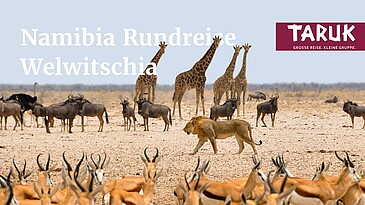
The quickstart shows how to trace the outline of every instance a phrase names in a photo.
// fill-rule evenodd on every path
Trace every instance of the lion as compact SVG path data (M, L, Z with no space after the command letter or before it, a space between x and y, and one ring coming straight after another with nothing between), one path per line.
M214 121L208 118L200 116L198 117L194 117L188 122L183 130L189 135L190 133L198 135L199 140L194 150L191 154L193 155L197 153L198 151L208 139L211 143L215 154L217 154L217 148L216 139L225 139L232 136L235 136L239 146L238 155L242 152L244 148L244 142L248 143L252 148L255 154L257 154L257 150L255 145L261 145L262 141L261 140L256 144L253 140L251 127L249 123L243 120L238 120L236 119L228 121Z

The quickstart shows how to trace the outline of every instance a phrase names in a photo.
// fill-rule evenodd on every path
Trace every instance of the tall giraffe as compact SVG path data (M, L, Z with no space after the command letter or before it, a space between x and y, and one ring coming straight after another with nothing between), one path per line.
M144 71L144 75L139 75L136 81L135 90L136 93L134 99L135 103L138 100L137 97L141 98L143 95L145 90L147 89L148 93L148 100L151 100L150 96L151 88L152 90L152 102L154 102L155 98L155 93L157 81L157 75L150 75L146 74L147 70L152 67L152 65L148 65ZM161 41L159 45L160 48L151 61L153 64L154 62L156 66L164 53L167 46L168 45Z
M178 75L175 80L175 91L173 97L174 104L173 113L174 116L175 112L175 108L176 102L178 102L179 112L179 116L181 119L181 102L186 89L191 89L196 88L196 114L198 113L199 97L200 96L202 103L203 115L205 115L204 100L204 94L206 78L205 73L212 60L212 59L221 40L221 37L215 36L212 44L208 50L200 60L194 64L190 70L183 72Z
M231 89L233 80L233 75L236 63L236 60L242 48L241 46L234 46L234 53L232 59L230 63L226 69L225 73L214 82L213 87L214 97L214 101L215 105L219 105L219 104L224 93L226 93L226 101L229 97L229 90ZM231 96L232 98L232 92L231 94L230 98Z
M239 114L239 108L241 103L240 98L240 97L243 92L243 97L242 101L243 107L243 116L245 112L245 96L247 89L246 67L246 62L247 54L248 52L251 47L251 45L247 44L247 43L243 45L244 51L243 62L242 67L240 71L236 77L234 79L233 90L234 88L234 94L235 98L237 95L237 117Z

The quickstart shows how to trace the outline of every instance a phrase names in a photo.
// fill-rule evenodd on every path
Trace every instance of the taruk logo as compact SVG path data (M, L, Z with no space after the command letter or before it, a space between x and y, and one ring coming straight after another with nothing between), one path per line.
M299 51L307 50L326 51L344 51L365 50L365 23L302 23L281 23L276 23L276 51L290 51L294 50Z

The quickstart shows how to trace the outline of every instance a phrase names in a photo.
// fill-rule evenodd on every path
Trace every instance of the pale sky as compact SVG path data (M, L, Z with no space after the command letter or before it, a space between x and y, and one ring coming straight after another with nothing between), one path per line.
M43 58L45 62L56 62L55 57L59 57L66 61L85 62L84 58L95 59L100 62L123 62L123 57L128 57L129 62L139 63L142 56L144 63L148 63L158 50L159 46L123 46L123 29L134 29L140 33L154 32L170 34L175 32L175 27L181 28L181 32L194 33L206 33L209 26L211 35L215 33L234 33L237 39L232 42L240 45L247 43L252 45L247 57L247 78L249 83L304 82L328 83L345 82L365 82L365 52L355 51L329 52L281 52L275 51L275 22L364 22L365 16L363 9L365 5L365 1L318 1L312 0L295 2L291 0L279 1L227 1L222 2L202 1L183 1L179 2L167 1L57 1L21 1L15 0L3 2L0 16L3 21L3 27L1 31L2 74L1 83L22 84L31 84L36 81L42 84L72 84L76 83L89 84L128 84L135 83L137 76L118 76L111 74L106 76L78 75L47 76L43 73L26 75L21 64L20 58ZM21 29L39 29L39 32L58 33L75 33L75 27L85 27L90 32L96 33L99 26L103 33L113 33L115 38L115 46L111 47L105 46L54 47L34 46L21 46L22 40L22 34ZM158 79L158 84L173 84L175 79L176 75L191 68L204 54L209 46L176 46L168 45L157 67ZM231 59L233 52L232 46L223 45L218 47L212 62L206 73L208 83L212 83L223 74ZM237 59L235 74L241 69L243 53L243 49Z

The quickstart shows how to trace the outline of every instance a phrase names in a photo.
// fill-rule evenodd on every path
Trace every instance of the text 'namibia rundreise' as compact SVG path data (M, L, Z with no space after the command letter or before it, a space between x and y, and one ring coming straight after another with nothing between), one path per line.
M66 52L72 52L72 49L82 52L81 46L85 49L94 49L112 47L126 47L122 49L127 49L131 47L137 47L158 46L161 41L165 41L169 46L210 46L214 36L219 36L223 39L219 44L231 46L235 45L236 36L235 33L226 33L212 32L211 28L207 27L204 32L199 32L195 33L189 32L183 32L180 27L175 27L170 33L162 32L139 32L135 29L130 28L121 30L120 32L105 32L100 26L90 30L86 27L75 27L72 32L47 32L37 28L25 29L20 29L21 33L21 41L20 46L30 48L26 51L33 49L37 49L37 51L44 49L57 52L55 56L46 58L41 56L25 57L19 58L22 67L25 75L59 75L57 76L67 75L157 75L156 64L149 62L146 63L144 58L140 56L137 61L130 61L128 56L122 56L118 61L105 61L98 59L85 56L81 59L76 61L71 61L60 55L58 51L52 47L62 48ZM147 66L146 73L144 71Z

